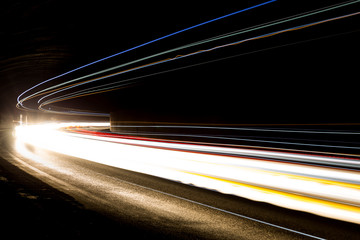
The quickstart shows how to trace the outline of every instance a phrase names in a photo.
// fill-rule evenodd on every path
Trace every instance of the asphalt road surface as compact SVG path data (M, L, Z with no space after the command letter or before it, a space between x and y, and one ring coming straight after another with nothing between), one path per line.
M15 151L11 129L1 129L1 146L0 154L2 166L16 166L5 168L14 174L31 175L40 181L33 184L45 184L57 189L57 194L67 196L80 206L101 216L104 222L97 221L87 230L91 232L91 228L103 229L105 237L107 230L122 236L126 234L134 234L128 238L198 239L317 239L321 238L330 239L360 239L360 229L358 225L322 217L308 213L286 209L269 204L250 200L197 187L148 175L109 166L44 150L28 147L29 151L40 158L26 158ZM68 215L69 221L73 223L72 215ZM74 218L81 222L85 218ZM84 226L78 221L79 227ZM21 229L22 225L16 226ZM29 178L24 177L24 181Z

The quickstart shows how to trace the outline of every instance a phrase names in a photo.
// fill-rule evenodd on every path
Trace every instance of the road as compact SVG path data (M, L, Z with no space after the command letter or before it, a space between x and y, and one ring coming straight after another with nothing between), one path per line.
M2 146L7 146L1 151L2 157L22 170L34 176L49 185L69 195L88 208L104 215L111 219L160 235L165 238L194 239L333 239L355 239L359 237L360 230L356 224L332 219L300 211L288 209L271 204L220 192L219 190L211 190L207 188L193 186L194 184L184 184L179 181L171 180L104 164L77 157L66 155L26 144L21 153L13 138L2 136ZM9 129L1 135L9 135ZM87 146L89 153L92 146ZM96 141L91 138L87 141Z

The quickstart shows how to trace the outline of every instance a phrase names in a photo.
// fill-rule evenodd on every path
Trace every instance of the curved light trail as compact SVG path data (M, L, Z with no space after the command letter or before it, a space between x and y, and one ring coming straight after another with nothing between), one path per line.
M189 44L162 52L158 53L142 58L129 62L94 73L61 83L57 85L47 88L29 96L30 97L37 95L37 96L49 93L51 93L39 99L38 103L47 97L53 94L58 93L58 91L54 93L57 90L49 91L56 88L61 91L66 87L61 87L63 86L83 79L89 77L107 72L136 63L159 56L169 53L195 46L210 42L215 41L234 36L250 32L277 25L292 21L322 13L332 10L347 6L359 1L350 1L348 2L334 5L327 7L296 15L278 20L263 24L240 30L226 34L210 38L193 43ZM86 84L93 81L91 80L85 81L77 84ZM75 84L67 87L79 86ZM107 79L107 76L103 77ZM95 80L101 80L96 78Z
M204 25L218 20L232 16L236 14L244 12L276 1L278 0L271 0L266 2L249 7L223 16L206 21L178 31L169 34L161 37L142 44L136 46L117 53L101 59L95 61L79 67L54 77L46 80L40 83L33 86L22 93L17 97L18 104L22 106L22 102L20 100L23 95L35 88L43 84L53 80L84 68L95 64L106 60L122 54L139 48L150 44L164 39L178 34L184 32Z
M258 201L262 201L292 209L310 212L323 216L360 224L360 176L359 171L360 159L353 157L330 156L323 154L307 154L289 151L272 150L227 146L217 146L198 144L160 139L152 139L119 135L93 129L101 127L107 128L109 124L89 123L69 123L67 124L56 124L25 126L17 126L16 133L18 151L26 157L33 157L35 161L40 161L27 150L25 145L31 145L36 148L44 149L120 168L126 169L201 187Z
M195 52L183 55L178 55L174 58L170 58L133 68L108 75L89 80L75 84L73 84L69 87L62 88L43 97L42 99L51 95L88 83L96 81L126 73L140 69L156 65L163 63L188 57L193 56L199 54L208 52L226 47L237 45L243 43L254 40L262 39L280 34L302 29L337 20L358 15L360 14L360 12L356 12L354 13L345 15L316 22L308 24L298 26L262 35L255 37L226 44L218 46L208 49L204 50L200 50ZM85 89L85 93L78 93L74 94L72 93L61 96L48 100L44 102L39 105L39 109L46 112L47 110L43 108L43 106L58 102L80 97L90 95L88 94L93 94L106 92L119 89L119 87L123 87L120 85L113 86L115 87L97 90L93 90Z
M338 150L341 149L360 150L358 143L347 146L345 142L326 140L320 143L308 140L315 135L320 136L360 137L360 131L269 128L196 125L187 125L147 123L134 123L110 126L121 128L122 135L108 132L109 123L80 123L25 125L16 127L16 144L18 152L24 156L47 165L46 159L40 159L26 147L30 145L35 149L43 149L119 168L147 174L257 201L265 202L287 208L311 213L339 220L360 224L360 156L355 154L333 153L309 150L292 150L279 147L253 146L205 142L210 139L222 139L255 143L269 143L282 146L307 146ZM189 27L82 66L42 82L28 89L18 96L17 108L33 111L30 107L24 106L25 101L37 98L38 110L47 112L74 115L109 116L108 114L75 109L63 111L43 107L58 102L120 89L130 86L139 79L145 77L185 68L190 66L174 68L101 84L102 80L169 62L256 40L264 39L274 36L360 15L359 11L316 21L297 23L292 27L281 27L281 24L288 23L333 10L359 3L360 0L348 1L270 22L209 38L144 57L35 91L35 89L48 82L103 61L161 40L221 19L274 2L277 0L272 0ZM239 40L233 40L187 53L182 52L170 58L163 55L213 42L272 27L278 25L280 29L273 29ZM164 136L205 139L204 143L164 139ZM305 136L302 142L290 137L278 138L272 137L270 133L289 134ZM239 132L265 133L270 135L250 138L243 137ZM232 134L200 134L201 130L218 131L232 131ZM140 128L142 137L134 136L133 128ZM87 83L99 82L95 86L86 87ZM136 66L134 65L151 59L151 62ZM164 59L155 59L161 55ZM172 130L168 133L162 129ZM157 138L143 137L150 136Z
M67 90L93 82L110 78L111 77L160 64L163 63L188 57L199 54L250 41L264 38L309 27L344 18L354 16L359 14L359 12L354 13L328 19L298 26L257 36L243 40L221 45L204 50L201 50L186 54L178 55L175 57L162 60L132 68L93 79L83 81L78 83L74 83L66 86L66 84L91 76L95 75L144 60L167 53L208 42L213 41L227 37L231 37L235 35L287 22L328 11L360 2L358 1L349 1L344 3L331 6L291 17L274 21L270 23L243 30L238 31L197 42L163 52L143 58L108 69L62 83L37 92L20 100L17 106L21 108L29 109L25 107L22 103L26 100L42 95L47 94L39 99L38 102L42 101L43 99ZM125 79L120 81L81 90L53 98L43 102L39 106L39 110L56 113L60 112L42 108L44 106L53 103L94 94L106 92L120 89L130 84L131 79ZM85 114L81 112L69 112L65 114ZM107 114L105 113L99 113L95 115L106 116ZM143 77L143 75L135 78L136 79ZM87 115L92 113L86 112Z
M241 127L225 126L163 124L159 123L132 123L114 124L110 127L122 129L119 134L109 133L109 123L77 123L55 124L21 125L16 128L16 150L24 157L45 165L50 163L36 155L37 149L43 149L114 167L142 173L256 201L264 202L290 209L306 212L343 221L360 224L360 147L358 142L347 145L346 138L359 138L360 132L356 131L318 129ZM119 65L36 90L44 84L95 64L206 24L275 2L271 0L172 33L87 64L39 83L20 94L17 99L17 108L32 111L35 110L24 105L25 101L36 100L39 110L52 113L59 113L71 115L106 116L110 114L80 109L72 109L48 108L51 104L81 97L122 89L130 86L140 79L145 77L186 68L191 65L138 75L114 81L110 78L145 69L152 69L151 67L240 44L271 37L335 21L360 15L360 11L324 18L320 14L359 3L360 0L348 1L254 26L205 39L123 63ZM329 150L335 152L326 152L318 150L285 149L283 146L309 147ZM340 149L358 151L357 154L344 153L335 153ZM230 140L236 144L216 143L217 139ZM305 19L319 14L318 21ZM245 33L253 35L234 40ZM189 138L202 140L197 142L185 141ZM245 133L255 133L253 137L247 137ZM138 134L132 129L141 129ZM283 136L272 137L272 133ZM89 82L97 85L88 87ZM323 140L317 142L315 136ZM192 48L187 53L183 50ZM200 50L194 47L203 46ZM103 79L111 81L103 83ZM296 138L297 133L302 138ZM190 66L203 64L197 63ZM252 146L258 144L263 146Z

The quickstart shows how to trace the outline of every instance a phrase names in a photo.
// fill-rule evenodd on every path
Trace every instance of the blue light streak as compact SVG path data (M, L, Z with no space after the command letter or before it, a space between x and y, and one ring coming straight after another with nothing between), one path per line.
M223 16L206 21L178 31L172 33L153 40L144 43L128 49L109 56L92 62L74 69L41 82L26 90L17 97L17 102L22 106L23 106L21 101L20 100L20 99L24 94L41 85L48 82L58 78L79 70L92 65L106 60L122 54L136 49L150 44L161 40L175 35L184 32L204 25L224 18L232 16L236 14L256 8L276 1L278 0L271 0L266 2L249 7Z
M336 9L342 7L357 3L360 0L356 0L334 5L327 7L315 10L301 14L294 15L294 16L281 19L264 24L259 25L249 28L240 30L204 40L189 44L179 47L162 52L149 56L142 58L113 67L97 72L90 74L65 82L55 85L32 94L22 99L21 98L21 103L32 97L49 90L54 89L79 80L96 75L107 72L132 64L161 55L179 50L209 42L214 41L225 38L260 29L272 26L291 21L317 14ZM44 99L52 95L54 95L50 94L39 99L38 102L39 103Z
M177 57L167 59L167 60L156 62L149 64L136 68L129 69L121 72L106 76L97 78L93 80L81 83L64 88L46 95L42 97L38 100L38 103L44 99L48 97L70 89L83 85L108 78L116 76L141 69L150 67L168 62L185 58L204 53L223 48L246 42L263 38L279 34L288 32L307 27L335 20L352 16L360 14L360 12L353 13L337 17L327 19L306 24L299 25L297 26L284 29L268 33L245 39L206 49L194 52L189 54L176 56ZM44 105L47 105L59 100L66 98L71 95L66 95L51 99L42 103L39 107L40 110ZM125 79L120 82L126 81ZM115 89L118 86L114 86ZM71 96L77 96L75 94Z

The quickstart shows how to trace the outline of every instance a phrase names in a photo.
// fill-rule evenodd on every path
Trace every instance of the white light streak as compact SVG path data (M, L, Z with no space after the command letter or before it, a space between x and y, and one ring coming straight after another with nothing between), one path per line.
M225 193L247 198L258 201L262 201L289 208L309 212L323 216L351 222L360 223L360 175L357 171L276 161L270 159L280 159L293 160L299 162L346 164L353 166L359 166L359 160L321 156L309 155L297 153L210 146L183 144L171 142L148 141L137 139L128 139L116 137L84 134L74 131L65 130L71 126L100 128L109 127L108 123L63 123L26 126L20 126L16 127L17 149L21 154L38 162L35 154L29 154L24 144L92 161L111 166L139 172L219 191Z

